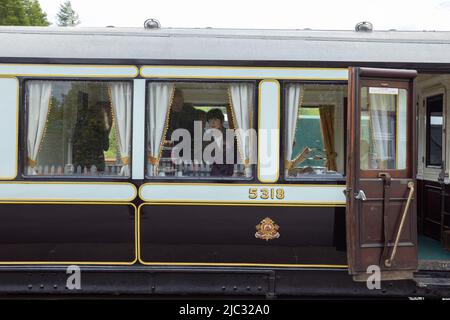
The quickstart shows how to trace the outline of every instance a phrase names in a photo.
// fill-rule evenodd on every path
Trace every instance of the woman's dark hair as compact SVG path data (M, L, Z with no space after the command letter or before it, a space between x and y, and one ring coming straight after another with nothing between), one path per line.
M220 109L216 108L214 109L212 109L207 112L206 117L206 118L208 122L210 119L219 119L223 124L224 120L224 115L222 111Z

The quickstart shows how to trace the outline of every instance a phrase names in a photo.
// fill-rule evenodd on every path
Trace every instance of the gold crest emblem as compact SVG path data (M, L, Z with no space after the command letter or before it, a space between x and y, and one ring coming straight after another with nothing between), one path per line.
M256 227L257 233L256 231L255 236L256 238L266 240L266 241L279 238L280 237L280 233L278 232L279 228L280 227L276 224L275 224L273 220L267 217L266 216Z

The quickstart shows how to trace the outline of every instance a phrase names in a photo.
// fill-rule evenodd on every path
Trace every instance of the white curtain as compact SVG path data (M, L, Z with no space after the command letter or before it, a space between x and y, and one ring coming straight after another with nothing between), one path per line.
M27 142L27 152L28 156L27 163L28 161L27 173L31 176L37 174L35 170L37 158L44 133L50 108L50 103L52 88L51 82L45 81L31 81L27 83L28 103L28 119Z
M395 99L396 95L386 94L370 94L370 115L372 131L372 151L373 149L377 168L371 168L374 169L393 169L392 164L389 162L394 158L395 152L395 127L391 124L395 123Z
M239 152L241 159L245 166L245 173L246 177L251 177L251 161L252 154L250 153L256 150L251 150L253 142L252 139L253 136L250 130L251 129L251 117L252 119L251 111L253 107L254 91L254 86L251 84L236 84L238 83L229 85L229 92L231 101L232 113L232 119L236 134L237 135Z
M147 169L148 175L153 176L158 174L157 169L159 164L163 135L167 125L171 102L173 97L175 87L173 83L165 83L151 82L148 87L149 107L148 118L147 120L148 124L147 128L148 146L149 160Z
M300 84L292 84L287 86L286 95L286 140L285 163L287 164L286 175L288 174L289 165L292 159L295 139L296 129L298 117L298 113L301 102L302 91L303 89Z
M118 132L119 147L123 164L120 173L121 176L130 176L129 159L129 154L131 138L132 114L131 110L132 108L131 103L132 91L130 83L111 83L110 87L112 107L116 121L116 125Z

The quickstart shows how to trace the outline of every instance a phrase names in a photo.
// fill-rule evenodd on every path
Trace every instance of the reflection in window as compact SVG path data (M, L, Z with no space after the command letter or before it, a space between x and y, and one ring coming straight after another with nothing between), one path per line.
M129 176L129 158L131 127L131 84L123 82L63 81L34 81L26 81L27 135L27 155L26 174L30 176L61 176L88 177L111 176Z
M251 178L256 139L253 129L254 84L242 82L238 83L148 82L147 127L147 161L146 173L148 177L198 178Z
M427 147L426 166L433 166L442 167L442 145L443 111L443 95L438 95L431 97L427 98L426 102L427 110L427 119L426 123L427 137L427 142L426 149Z
M346 90L346 86L340 85L298 84L287 84L285 91L286 128L285 139L285 178L308 178L313 179L322 178L343 177L344 167L344 97Z
M406 116L407 100L407 92L405 89L376 87L362 87L361 92L360 145L360 167L362 170L381 169L406 169L407 120Z

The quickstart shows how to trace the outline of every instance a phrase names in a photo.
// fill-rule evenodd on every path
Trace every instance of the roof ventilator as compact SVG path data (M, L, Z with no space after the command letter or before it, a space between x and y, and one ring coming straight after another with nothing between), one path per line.
M161 27L161 25L159 21L155 19L151 18L153 19L147 19L144 23L144 28L147 29L160 29Z
M372 23L371 23L367 21L365 21L358 23L355 27L355 31L360 32L371 32L373 31L373 27Z

